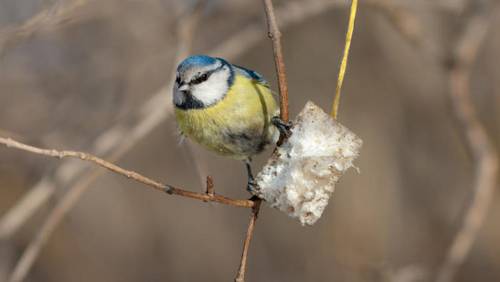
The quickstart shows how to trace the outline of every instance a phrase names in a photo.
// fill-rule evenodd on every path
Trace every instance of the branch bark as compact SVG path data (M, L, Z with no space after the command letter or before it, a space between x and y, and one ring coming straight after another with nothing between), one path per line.
M115 173L138 182L144 184L148 187L171 195L175 195L194 199L209 202L215 202L236 207L251 208L255 206L254 201L233 199L215 194L212 187L212 193L202 193L194 192L175 187L171 185L162 183L158 181L154 180L134 171L125 169L112 163L90 154L76 151L61 151L53 149L45 149L32 146L25 144L9 138L0 137L0 144L2 144L9 148L13 148L40 155L58 158L58 159L69 158L74 158L90 162L107 169Z
M280 103L280 116L282 120L286 122L289 118L288 107L288 90L287 79L285 70L285 66L281 42L281 33L278 27L277 22L274 11L272 0L263 0L265 9L267 24L268 32L268 36L272 42L275 65L278 78L279 91Z
M246 236L244 241L240 264L235 280L235 282L245 282L245 277L247 262L249 248L253 235L255 227L256 222L259 214L260 207L262 200L257 198L254 203L256 204L252 209L252 211L249 224L248 225Z
M467 257L480 229L489 209L497 181L498 165L498 154L488 136L485 127L481 124L472 101L470 91L471 69L478 55L482 43L486 37L487 31L491 21L491 7L479 1L472 5L473 13L458 40L452 59L452 65L449 71L449 93L453 108L453 112L463 133L465 143L473 157L475 174L474 179L472 200L466 212L462 225L453 240L442 265L438 270L436 282L447 282L452 281L456 273Z
M265 10L268 32L268 36L272 42L275 65L278 79L280 103L280 118L285 122L289 120L288 105L288 90L287 79L285 71L285 65L281 42L281 33L278 27L273 5L271 0L263 0ZM244 282L246 270L249 247L252 239L257 219L259 215L262 200L258 198L255 198L250 220L247 230L242 253L240 264L235 280L235 282ZM277 143L278 147L283 142L285 137L281 135Z
M146 177L134 171L124 169L114 164L92 155L86 153L73 151L60 151L52 149L44 149L21 143L9 138L0 137L0 143L8 147L21 150L40 155L53 157L61 159L66 158L74 158L90 162L116 173L146 185L147 187L170 194L190 198L207 202L217 202L223 204L239 207L250 208L257 206L255 202L248 200L242 200L232 199L213 193L213 186L206 190L211 193L200 193L189 191L174 187ZM89 186L85 184L77 186L66 194L56 207L50 214L40 230L32 241L22 255L9 279L10 282L19 282L24 280L41 250L56 227L66 214L74 205L77 202L81 195Z

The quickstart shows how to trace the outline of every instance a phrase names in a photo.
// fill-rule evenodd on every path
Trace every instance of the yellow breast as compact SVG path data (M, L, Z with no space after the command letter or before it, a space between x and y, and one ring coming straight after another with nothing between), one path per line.
M279 134L274 126L270 125L270 119L278 114L278 108L275 100L269 88L257 82L242 75L236 75L234 82L223 99L208 108L183 110L176 108L175 113L180 130L186 135L211 150L223 155L238 159L244 159L262 151L266 144L273 143Z

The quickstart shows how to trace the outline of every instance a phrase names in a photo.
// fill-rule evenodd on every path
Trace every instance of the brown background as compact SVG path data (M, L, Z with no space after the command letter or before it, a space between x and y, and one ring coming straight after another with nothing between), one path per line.
M447 95L447 77L443 66L463 19L460 13L461 1L394 1L416 17L421 32L420 43L409 42L381 9L361 3L340 110L340 121L364 139L361 157L355 162L362 172L349 171L338 185L334 196L320 221L314 227L304 227L275 210L264 206L250 251L248 281L427 281L405 279L405 275L432 275L442 261L453 236L460 225L463 208L471 197L473 166L452 116ZM176 24L183 24L183 13L191 2L158 0L107 0L88 2L72 15L79 20L37 32L5 47L0 58L0 135L9 135L28 143L44 147L89 151L93 140L117 122L122 121L169 81L174 62ZM248 210L166 196L118 176L107 173L96 181L54 233L28 277L31 281L230 281L236 270L249 214ZM288 75L292 117L310 99L329 111L333 95L348 13L346 6L330 9L283 29L283 42ZM262 40L232 62L260 71L276 88L271 46L267 39L261 1L210 1L195 34L193 53L205 53L252 22L262 22ZM174 121L171 116L130 151L118 164L166 182L197 191L203 190L186 144L180 144ZM472 93L481 118L498 148L500 141L500 55L500 18L497 14L473 70ZM52 174L60 161L0 147L0 215L7 211L43 176ZM466 262L458 274L457 281L500 281L500 220L500 197L497 192L484 226ZM195 160L214 177L218 193L237 198L246 198L244 165L194 147ZM4 279L50 210L69 187L61 187L55 195L10 241L0 243L0 281ZM55 1L0 0L0 28L20 24ZM267 152L255 162L255 169L265 161ZM275 1L278 7L288 1Z

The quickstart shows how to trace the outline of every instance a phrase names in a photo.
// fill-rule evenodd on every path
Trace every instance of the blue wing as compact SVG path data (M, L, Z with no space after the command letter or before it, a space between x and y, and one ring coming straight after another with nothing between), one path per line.
M245 76L259 83L268 88L270 87L268 83L261 74L252 70L240 66L234 65L233 66L234 68L237 73Z

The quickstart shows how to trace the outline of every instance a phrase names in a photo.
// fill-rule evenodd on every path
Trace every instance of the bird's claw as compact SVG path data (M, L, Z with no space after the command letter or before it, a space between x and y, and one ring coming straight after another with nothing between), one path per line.
M272 117L271 122L274 126L276 126L280 133L282 135L288 138L292 135L291 129L293 125L291 121L286 122L279 118L280 117L274 116L276 117Z
M260 199L258 196L254 195L253 195L247 200L251 201L255 202L255 201Z
M253 179L248 179L247 186L247 191L252 194L254 194L256 191L258 186L257 182Z

